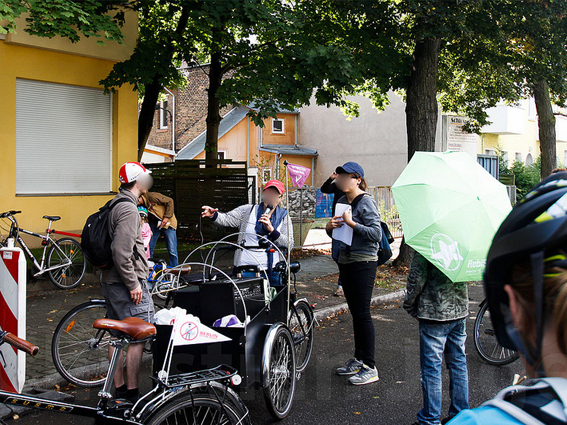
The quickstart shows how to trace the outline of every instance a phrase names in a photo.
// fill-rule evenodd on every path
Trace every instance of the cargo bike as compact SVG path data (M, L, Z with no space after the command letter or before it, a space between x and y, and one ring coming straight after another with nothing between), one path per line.
M200 272L180 278L185 284L176 285L179 289L172 291L171 297L174 307L180 307L198 318L203 325L210 326L224 317L232 316L238 319L236 326L212 328L217 332L230 340L178 347L172 355L171 364L171 373L183 373L216 367L220 364L228 364L238 370L242 380L239 386L239 391L248 391L255 388L262 388L268 410L275 419L282 419L288 415L292 407L296 382L308 365L313 347L314 321L313 310L307 300L298 298L296 286L296 274L300 268L299 262L290 262L285 252L261 235L259 246L249 246L228 241L241 233L234 233L220 240L199 246L188 255L184 264L194 269L200 267ZM233 252L246 250L265 251L286 259L273 264L272 271L282 284L271 287L267 277L267 270L261 264L236 267L230 272L215 263L223 252ZM153 351L155 365L162 365L172 326L157 325L158 332ZM190 260L201 253L200 262Z
M306 299L299 299L296 288L296 274L300 268L300 263L289 261L283 251L266 238L262 237L259 246L247 246L227 240L240 234L236 233L217 241L204 244L193 250L179 267L184 270L193 269L190 274L179 273L172 276L170 291L164 287L160 288L161 293L167 295L165 303L155 307L180 307L199 319L199 323L228 339L175 347L168 360L168 348L173 326L156 324L157 331L151 350L153 357L153 374L157 378L166 359L169 363L169 374L180 375L214 369L226 363L239 372L239 384L233 388L238 392L246 392L256 389L262 390L269 412L278 420L290 414L297 380L309 362L313 346L314 316L312 308ZM91 327L93 319L104 316L106 310L105 301L98 299L77 306L65 315L57 327L53 337L52 352L58 371L69 381L79 386L90 387L104 384L105 376L94 373L85 375L85 370L92 372L87 363L92 364L94 359L104 360L110 340L109 331L102 329L84 330ZM226 252L263 249L286 259L273 265L273 270L279 277L282 285L271 287L266 278L267 270L260 264L228 270L217 262ZM231 315L238 319L239 326L213 327L215 321ZM190 261L199 257L199 261Z

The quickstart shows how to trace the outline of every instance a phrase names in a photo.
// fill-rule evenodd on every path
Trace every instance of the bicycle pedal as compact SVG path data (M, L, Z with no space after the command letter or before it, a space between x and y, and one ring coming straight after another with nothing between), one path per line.
M106 415L119 418L126 418L130 417L130 415L133 405L134 404L125 399L113 399L108 401L105 411Z

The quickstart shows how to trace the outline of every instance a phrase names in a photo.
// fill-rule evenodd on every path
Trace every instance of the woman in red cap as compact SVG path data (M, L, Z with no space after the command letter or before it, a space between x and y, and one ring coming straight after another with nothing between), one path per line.
M287 210L279 206L285 192L284 184L278 180L269 180L264 187L262 194L262 202L257 205L248 204L240 206L226 213L219 212L217 208L203 206L202 217L209 217L217 224L221 226L238 228L240 233L237 241L246 246L258 246L264 242L265 248L238 250L235 254L234 262L235 268L244 268L248 266L260 267L266 270L272 286L278 286L282 284L278 276L272 273L273 266L279 262L285 260L278 252L270 252L266 249L273 245L265 242L265 238L274 243L278 248L288 250L294 246L292 224Z

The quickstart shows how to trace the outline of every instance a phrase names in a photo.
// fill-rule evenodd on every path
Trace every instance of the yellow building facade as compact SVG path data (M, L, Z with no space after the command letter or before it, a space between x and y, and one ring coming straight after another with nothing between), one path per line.
M99 81L107 77L114 64L129 57L137 40L137 17L135 12L127 12L125 25L122 29L125 39L124 45L106 41L106 46L97 45L95 38L86 39L74 44L63 38L48 39L29 35L24 31L25 21L20 18L16 33L0 36L0 91L2 99L0 103L0 155L2 162L0 169L0 210L22 210L17 218L21 227L34 231L45 232L47 222L42 215L57 215L62 217L54 227L59 230L78 231L83 228L86 218L113 196L119 190L118 171L123 162L137 160L137 93L129 86L123 86L112 94L105 94Z

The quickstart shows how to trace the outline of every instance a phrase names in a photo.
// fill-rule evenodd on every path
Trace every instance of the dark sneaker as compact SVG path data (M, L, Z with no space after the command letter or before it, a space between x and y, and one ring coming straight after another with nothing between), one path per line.
M363 364L362 362L354 358L347 361L344 366L340 367L336 369L336 374L343 376L346 376L353 375L359 372Z
M349 378L349 383L356 385L363 385L379 381L378 373L376 367L370 368L363 364L360 369L359 372Z

